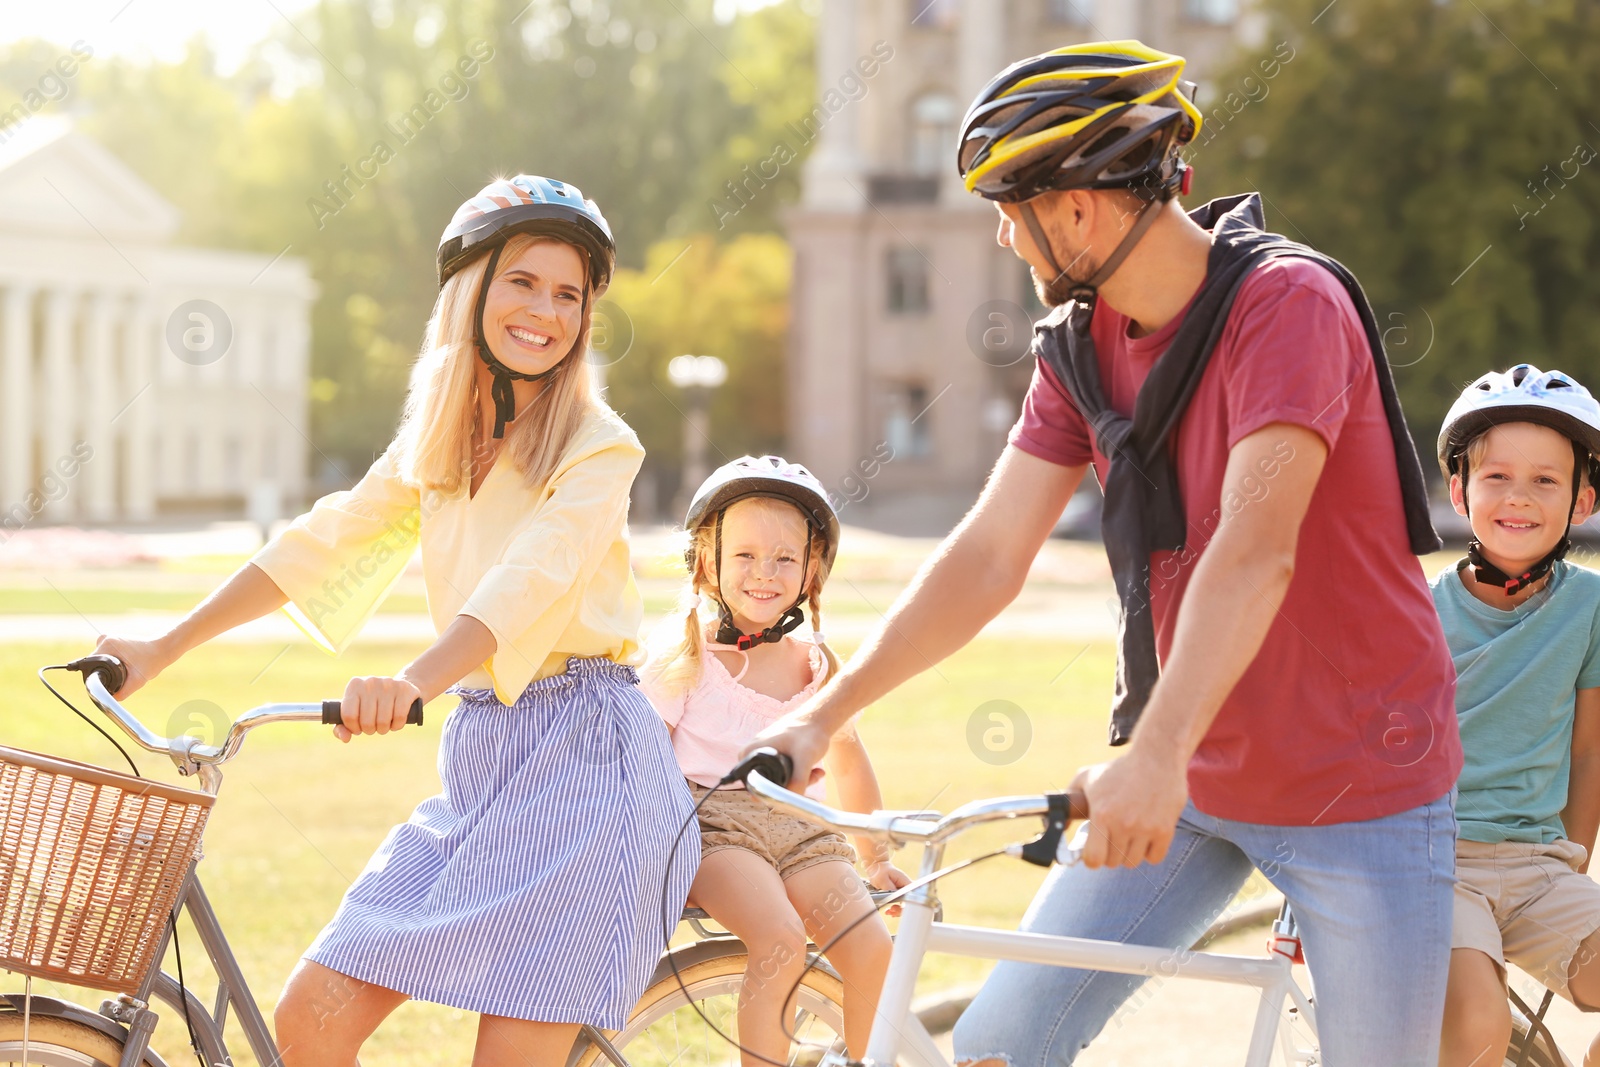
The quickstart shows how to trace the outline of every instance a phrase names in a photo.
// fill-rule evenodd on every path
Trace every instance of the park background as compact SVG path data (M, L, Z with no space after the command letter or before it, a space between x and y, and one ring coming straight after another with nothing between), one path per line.
M432 258L443 220L491 174L531 169L569 179L602 204L621 241L620 273L610 295L632 323L627 356L606 368L608 398L640 433L661 486L636 531L636 564L653 619L669 608L677 579L665 519L685 462L683 414L666 365L681 353L716 353L730 373L710 404L710 445L727 456L785 448L792 261L784 217L800 200L805 150L737 213L717 212L731 180L762 161L815 102L820 3L633 0L243 3L238 18L259 30L222 40L177 0L79 4L82 26L19 34L30 20L9 9L0 36L0 113L20 102L26 121L69 119L181 210L181 242L272 257L290 246L314 278L307 415L309 485L347 485L386 444L435 289ZM1596 181L1587 169L1600 136L1600 11L1573 0L1264 0L1223 7L1257 19L1258 48L1242 42L1208 77L1201 110L1225 116L1227 136L1205 142L1192 201L1250 188L1265 194L1270 225L1344 260L1377 306L1404 404L1425 458L1446 405L1479 372L1520 360L1600 378ZM1097 544L1058 540L1045 547L1021 601L971 646L882 703L864 725L892 806L948 808L979 796L1063 786L1077 766L1102 757L1112 660L1109 579ZM208 841L204 872L263 1006L388 827L434 788L434 725L343 749L310 727L261 731L231 768ZM86 651L98 632L144 633L196 603L260 542L253 525L203 514L132 527L30 524L0 541L0 742L113 765L115 753L39 687L33 671ZM154 727L212 735L220 722L257 703L335 696L350 674L390 672L423 647L421 584L413 571L390 598L367 640L335 660L272 622L181 663L137 699L136 707ZM1097 1062L1234 1063L1249 996L1173 984L1123 1018ZM852 650L937 542L878 534L851 523L825 606L840 651ZM372 151L373 131L425 96L477 41L494 49L469 86L353 195L330 197L325 184ZM380 1032L366 1063L430 1064L467 1042L472 1022L450 1010L411 1004ZM1015 924L1040 876L998 860L949 883L946 907L958 921ZM98 49L41 97L42 75L117 24L159 27L160 49ZM982 976L978 964L933 959L923 992L967 985ZM1262 93L1245 88L1284 41L1296 56ZM1013 730L998 753L982 736L997 707ZM168 1062L185 1062L165 1025Z

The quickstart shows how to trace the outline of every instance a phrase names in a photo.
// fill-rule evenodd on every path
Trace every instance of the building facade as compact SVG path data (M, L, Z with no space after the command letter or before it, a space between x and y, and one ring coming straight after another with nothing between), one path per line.
M316 291L303 259L179 247L171 243L180 213L109 152L63 120L36 117L12 129L0 146L0 537L37 522L148 522L167 514L252 511L260 516L297 503L307 495L309 310Z
M1043 314L1021 260L996 245L994 206L965 192L954 169L956 126L976 92L1010 62L1078 41L1135 38L1189 59L1185 76L1200 83L1202 107L1207 99L1206 79L1241 41L1250 41L1259 24L1236 0L824 0L817 50L818 107L807 127L817 135L803 175L801 204L785 218L795 260L788 380L790 450L822 479L849 521L904 533L943 533L971 506L1017 415L1033 368L1026 349L1033 319Z

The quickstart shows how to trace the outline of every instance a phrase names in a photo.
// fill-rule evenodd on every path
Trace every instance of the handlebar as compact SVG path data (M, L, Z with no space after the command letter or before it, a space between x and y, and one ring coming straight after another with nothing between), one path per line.
M842 811L785 788L793 769L789 756L770 748L757 749L723 780L729 782L742 779L749 790L776 805L849 833L881 839L897 846L913 841L930 844L940 843L980 823L1026 817L1046 817L1063 813L1069 822L1089 818L1089 806L1086 796L1080 792L1004 797L968 803L941 817L935 812L880 811L864 813Z
M325 725L342 725L342 713L341 700L326 700L321 703L322 715L321 722ZM423 700L419 697L414 700L408 712L406 723L410 725L423 725Z
M341 723L341 701L334 700L311 703L281 703L264 705L244 713L232 723L222 743L218 745L202 745L198 739L187 735L171 738L154 733L111 695L126 683L126 667L114 657L96 654L82 658L65 665L83 676L85 687L93 703L138 744L149 751L167 755L185 774L204 766L216 766L231 760L239 750L246 734L257 726L278 722L319 722L329 726ZM414 726L423 724L423 701L418 697L409 710L406 722Z

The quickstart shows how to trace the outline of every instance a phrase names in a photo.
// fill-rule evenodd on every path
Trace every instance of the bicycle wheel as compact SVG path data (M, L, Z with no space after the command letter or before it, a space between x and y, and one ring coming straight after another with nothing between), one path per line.
M121 1057L122 1042L86 1024L56 1017L33 1015L27 1024L27 1067L116 1067ZM23 1065L24 1019L17 1012L0 1013L0 1065Z
M1520 1062L1521 1067L1570 1067L1569 1062L1558 1052L1558 1058L1553 1059L1543 1040L1536 1040L1523 1058L1519 1061L1517 1051L1526 1040L1527 1028L1523 1020L1514 1017L1512 1039L1504 1061L1505 1067L1513 1067Z
M720 1031L737 1039L737 1000L748 959L741 945L731 952L680 965L683 988L669 972L649 986L624 1030L606 1034L631 1067L739 1067L739 1050L714 1032L690 1003L691 999ZM792 1030L800 1042L793 1047L788 1062L795 1067L814 1067L829 1047L843 1048L843 983L824 963L808 971L796 998L797 1008ZM569 1067L609 1067L609 1061L597 1046L580 1037L569 1061Z

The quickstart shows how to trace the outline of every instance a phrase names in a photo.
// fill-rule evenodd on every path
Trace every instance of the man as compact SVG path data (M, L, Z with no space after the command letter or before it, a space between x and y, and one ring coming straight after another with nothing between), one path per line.
M981 91L963 123L959 164L968 189L997 202L1000 241L1028 263L1051 314L1036 327L1037 366L1022 415L980 498L844 672L757 741L788 752L803 783L839 725L896 686L964 645L1019 592L1035 555L1092 461L1106 494L1104 533L1123 610L1112 742L1131 742L1124 757L1078 774L1093 814L1082 866L1055 869L1029 912L1026 930L1187 948L1257 868L1292 902L1316 989L1322 1061L1332 1067L1435 1064L1448 959L1455 822L1450 797L1462 761L1452 705L1454 672L1415 552L1436 548L1416 453L1402 420L1371 312L1354 279L1335 262L1261 230L1257 197L1229 197L1187 216L1175 200L1188 174L1178 154L1202 121L1179 80L1184 61L1133 42L1105 42L1051 52L1010 66ZM1030 1066L1071 1063L1142 979L1003 962L956 1030L960 1059Z

